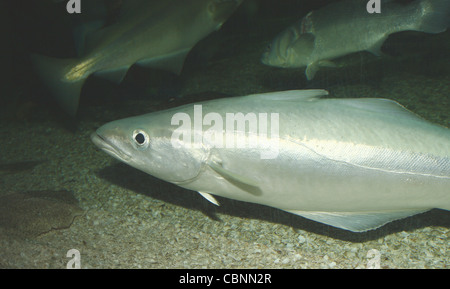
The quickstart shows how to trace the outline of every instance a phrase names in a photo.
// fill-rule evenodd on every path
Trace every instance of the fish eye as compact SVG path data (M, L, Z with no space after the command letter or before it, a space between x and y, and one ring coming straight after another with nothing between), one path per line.
M142 133L138 133L137 135L136 133L135 140L139 145L143 145L145 142L145 137Z
M138 129L133 132L133 139L138 148L147 148L149 143L149 137L147 133L145 131Z

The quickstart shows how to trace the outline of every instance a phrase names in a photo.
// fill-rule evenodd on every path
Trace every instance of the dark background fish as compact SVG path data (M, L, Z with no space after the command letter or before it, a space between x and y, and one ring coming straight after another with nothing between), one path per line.
M302 19L279 34L273 41L271 45L263 55L261 61L267 65L287 68L300 67L306 67L305 74L309 80L313 79L320 66L335 66L329 60L351 53L366 50L377 55L381 54L381 47L390 34L403 31L411 30L429 33L437 33L444 32L450 23L450 0L418 0L405 4L393 1L381 1L382 12L370 14L367 10L367 1L355 0L347 0L334 3L309 13Z

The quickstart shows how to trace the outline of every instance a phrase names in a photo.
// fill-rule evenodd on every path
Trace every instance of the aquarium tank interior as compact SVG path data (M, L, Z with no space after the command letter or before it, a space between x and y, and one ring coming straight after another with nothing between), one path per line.
M0 6L0 29L3 40L0 50L0 268L137 268L160 269L251 269L450 268L450 43L450 0L184 0L48 0L0 1Z

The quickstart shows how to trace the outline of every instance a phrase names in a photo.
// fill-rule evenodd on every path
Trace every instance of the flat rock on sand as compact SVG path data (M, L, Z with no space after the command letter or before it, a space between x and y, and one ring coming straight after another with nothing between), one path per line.
M82 214L83 210L78 206L78 202L70 191L60 190L62 191L40 191L18 192L12 192L6 195L0 196L0 229L7 234L15 235L21 237L35 237L52 230L67 228L71 225L75 217Z

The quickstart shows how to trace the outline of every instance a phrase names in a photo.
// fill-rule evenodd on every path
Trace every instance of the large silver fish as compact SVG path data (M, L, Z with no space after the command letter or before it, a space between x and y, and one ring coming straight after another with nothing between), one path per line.
M355 99L320 99L329 93L323 90L305 90L268 93L213 100L111 122L101 127L91 135L92 141L106 153L132 166L161 179L198 192L213 203L218 204L213 195L275 207L322 223L357 232L374 229L388 222L437 208L450 210L450 129L427 122L392 100L367 98Z
M330 5L308 14L301 20L280 33L272 42L268 49L263 55L261 61L267 65L286 68L293 68L306 67L305 73L308 80L313 79L320 66L336 66L329 60L359 51L369 51L377 55L381 55L380 48L389 35L393 33L409 30L431 33L439 33L446 30L450 22L450 0L417 0L408 4L401 4L391 0L382 1L381 8L381 13L370 14L367 10L367 1L357 0L345 0Z
M124 2L124 12L115 24L105 28L90 36L86 44L86 55L78 59L57 59L36 55L32 57L40 75L52 91L58 101L65 110L73 115L76 113L81 89L88 76L95 73L112 81L119 82L123 79L129 67L135 63L150 67L163 69L177 73L181 71L184 60L188 53L198 41L220 27L243 0L191 0L187 1L169 0L130 0Z

